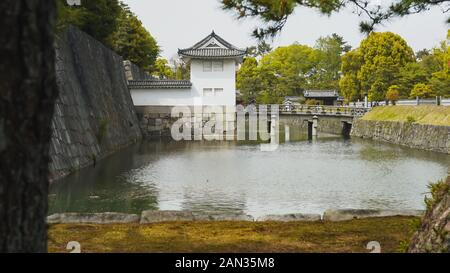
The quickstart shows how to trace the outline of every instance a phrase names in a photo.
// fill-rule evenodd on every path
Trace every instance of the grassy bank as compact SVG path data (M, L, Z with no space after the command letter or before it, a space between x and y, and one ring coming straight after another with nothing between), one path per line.
M396 106L376 107L371 111L365 115L362 119L367 120L386 121L415 122L420 124L441 125L450 126L450 107L439 106L425 105L419 106Z
M65 247L69 241L78 241L81 245L81 252L148 252L152 253L167 252L268 252L368 252L365 247L369 241L379 241L383 252L398 252L402 250L402 245L411 238L417 218L411 217L390 217L386 218L377 218L339 222L291 222L287 223L275 222L177 222L142 225L135 224L101 225L70 225L64 224L51 226L49 230L49 252L68 252Z

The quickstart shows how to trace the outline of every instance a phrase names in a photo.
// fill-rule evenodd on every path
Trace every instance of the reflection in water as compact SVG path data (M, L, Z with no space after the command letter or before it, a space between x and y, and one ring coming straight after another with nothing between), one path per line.
M50 203L50 213L61 212L104 212L109 211L137 213L147 209L205 211L210 213L231 212L238 213L242 212L257 216L266 214L299 212L308 213L320 213L329 208L422 209L427 183L441 179L446 175L450 160L448 155L422 151L357 139L347 140L331 136L313 141L304 141L300 135L295 138L302 141L283 143L275 152L261 152L257 144L241 142L168 142L161 141L145 142L125 150L102 161L95 168L91 167L54 183L51 188Z

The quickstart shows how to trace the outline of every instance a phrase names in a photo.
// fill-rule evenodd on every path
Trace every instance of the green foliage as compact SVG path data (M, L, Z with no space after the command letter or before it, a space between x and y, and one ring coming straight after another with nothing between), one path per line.
M366 39L362 41L360 47L350 52L343 56L342 65L342 69L343 77L340 82L341 91L347 101L351 101L357 99L361 99L367 94L370 101L380 101L386 99L386 93L389 87L396 84L401 70L407 65L414 62L414 54L412 50L400 36L389 32L382 33L371 33Z
M270 44L263 40L262 40L258 42L257 46L252 46L247 49L247 55L251 57L261 57L268 53L272 51L272 48Z
M341 58L343 54L350 51L351 47L346 43L342 37L334 33L330 36L324 37L319 38L316 42L315 48L318 50L319 58L319 63L317 68L318 72L318 77L317 81L316 88L321 89L339 89L339 82L341 75L340 71L342 64L342 58Z
M126 5L121 4L122 9L119 17L117 18L118 22L118 29L109 37L108 42L114 50L124 58L133 62L143 69L149 72L153 71L155 62L160 50L155 39L151 35L143 26L141 21L137 17L136 15L132 13Z
M437 96L450 97L450 74L449 70L450 52L447 42L443 42L440 47L432 50L423 50L417 54L421 57L416 59L412 50L400 36L389 32L383 33L373 33L366 39L362 41L360 47L351 51L341 37L334 34L330 36L318 39L314 48L297 44L285 47L281 47L265 55L259 63L255 60L245 62L238 74L238 87L241 91L245 103L254 99L261 103L281 103L286 95L300 95L304 89L339 89L347 102L361 100L367 95L371 101L396 100L417 95L423 98ZM387 93L391 86L395 86L396 92ZM410 94L416 85L415 93Z
M67 1L65 0L58 0L58 18L57 27L62 28L70 24L75 26L94 37L105 44L108 44L107 40L110 35L116 31L118 27L118 23L117 19L120 15L121 11L121 7L118 0L82 0L80 6L68 6Z
M260 81L258 65L257 61L254 57L250 57L245 59L241 67L237 73L237 88L241 94L241 99L245 104L249 104L251 102L255 100L258 94L262 89L261 81Z
M420 83L424 83L428 82L429 78L431 77L431 73L428 72L424 66L423 60L422 62L414 62L406 64L400 71L398 75L397 84L399 88L399 93L402 98L408 98L412 89L416 84Z
M338 12L344 10L349 7L358 9L358 14L368 17L369 21L360 22L360 28L362 32L368 33L373 31L375 26L394 17L424 12L428 11L432 6L442 6L444 10L448 10L448 0L441 1L431 0L391 0L386 3L380 4L372 4L370 0L221 0L223 9L234 11L239 19L250 17L257 17L263 21L265 26L254 30L253 35L258 38L264 38L268 36L274 36L283 28L287 21L289 16L293 14L296 8L304 7L319 10L321 13L329 15L334 12ZM450 24L450 17L448 20Z
M429 50L422 50L417 53L416 59L411 49L401 37L392 33L373 33L366 39L361 42L360 48L351 51L345 54L342 58L342 72L343 76L339 83L341 93L347 101L353 101L363 98L366 93L371 101L378 101L386 99L386 93L390 86L397 85L400 98L406 98L415 97L418 91L419 97L427 98L425 97L439 96L450 97L450 75L449 71L450 49L447 42L442 42L440 47ZM411 92L416 85L418 85L413 97Z
M423 49L416 52L416 57L418 60L422 60L425 57L430 55L430 50L426 49Z
M434 94L440 96L446 97L450 97L450 72L441 71L433 74L432 77L429 82L430 87Z
M68 5L66 0L56 0L57 12L57 18L56 27L58 31L65 30L68 25L72 25L81 28L84 24L83 20L87 13L86 8L76 6L71 8Z
M384 100L387 90L390 86L395 84L395 81L399 74L401 68L414 61L414 54L412 50L400 36L390 32L382 33L371 33L368 38L362 41L359 50L361 55L364 60L358 75L361 85L362 92L368 94L370 101L377 101Z
M443 69L443 65L445 48L442 48L443 45L441 45L441 48L436 48L431 51L428 55L421 56L420 58L418 57L419 62L427 74L431 74L439 71Z
M121 3L117 0L82 0L81 6L68 6L66 0L57 0L58 10L58 18L57 27L61 30L70 25L74 25L90 35L121 55L124 59L128 59L147 71L151 71L159 53L159 48L155 40L143 26L141 22L129 9L125 4Z
M410 95L410 98L417 98L415 97L424 98L431 98L435 96L434 92L432 90L429 85L421 83L417 84L413 87L413 88Z
M415 231L417 231L422 225L422 219L420 218L415 218L417 219L413 219L411 223L411 228Z
M287 47L280 47L263 57L260 63L259 70L259 76L262 87L262 94L257 99L258 102L265 103L281 103L285 96L300 95L304 89L315 85L320 79L318 72L320 57L318 51L307 46L295 44Z
M407 253L408 250L410 245L410 240L406 240L408 239L404 240L401 240L399 243L399 245L397 251L400 253Z
M418 231L422 226L422 218L413 218L410 223L408 227L406 227L409 231L410 232L410 236L407 237L409 238L400 241L397 251L401 253L405 253L409 251L408 250L411 244L411 239L414 233Z
M408 64L400 71L398 81L397 79L398 84L401 88L401 97L409 97L415 85L420 84L428 85L432 91L428 90L426 91L431 94L421 97L439 96L450 97L450 73L448 72L449 48L447 42L442 42L440 47L435 48L431 50L423 50L417 53L417 62Z
M417 121L414 117L410 116L407 116L406 118L406 122L409 123L415 123Z
M306 100L305 104L310 106L314 106L321 105L322 103L321 101L313 99L309 99L307 100Z
M427 207L427 210L429 210L437 203L441 200L441 198L447 194L450 194L450 185L443 180L441 180L435 183L429 183L428 187L430 195L431 196L425 197L425 203Z
M173 79L175 78L175 74L171 67L168 65L168 61L166 59L158 58L154 66L153 75L154 76L160 79Z
M174 70L174 76L176 80L190 80L190 63L186 63L183 61L173 59L171 60Z
M259 103L282 103L285 96L302 95L303 90L308 89L339 89L338 81L340 77L341 55L350 49L346 44L342 37L334 34L333 35L319 39L316 44L315 48L303 45L295 44L284 47L280 47L269 53L265 54L259 63L252 57L246 58L237 75L237 87L240 91L242 95L242 100L247 103L255 99Z
M347 52L342 58L342 64L341 71L343 75L339 83L341 93L347 101L355 101L364 97L361 91L361 84L358 78L358 74L363 62L363 58L357 49Z
M283 93L277 92L271 92L268 90L262 90L258 95L256 99L256 103L261 104L281 104L283 101Z
M440 70L432 74L429 84L432 90L435 94L439 96L450 97L450 35L448 40L442 43L440 48L435 48L433 53L440 64Z

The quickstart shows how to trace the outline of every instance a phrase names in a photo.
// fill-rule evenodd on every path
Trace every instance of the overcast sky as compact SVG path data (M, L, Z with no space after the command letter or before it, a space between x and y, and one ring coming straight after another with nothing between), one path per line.
M176 55L178 48L185 48L191 46L206 36L213 30L234 45L244 48L253 45L257 42L251 37L251 32L256 24L257 20L236 20L233 13L221 10L219 0L124 0L138 16L146 27L156 39L162 50L161 55L168 59ZM339 34L354 47L358 47L360 40L365 37L359 32L358 24L361 18L354 14L349 10L329 17L321 15L313 10L302 8L297 8L294 15L290 17L286 26L280 35L274 39L273 46L288 45L297 42L308 45L313 46L317 38L335 33ZM445 38L449 25L444 24L448 14L443 14L439 8L435 8L430 11L419 15L412 15L406 18L396 19L377 29L379 31L391 31L399 34L406 39L409 44L415 51L436 46Z

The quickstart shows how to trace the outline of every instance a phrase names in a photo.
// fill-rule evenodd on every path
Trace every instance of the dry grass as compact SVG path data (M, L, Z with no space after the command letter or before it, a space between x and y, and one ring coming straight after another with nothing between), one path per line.
M102 225L87 224L83 225L70 225L64 224L51 226L49 230L49 252L68 252L65 247L69 241L79 241L83 252L139 252L152 253L227 252L238 253L279 252L368 252L365 247L369 241L377 241L381 243L383 252L396 252L401 251L401 245L412 236L414 223L418 218L410 217L390 217L338 222L292 222L288 223L274 222L174 222L144 225L132 224Z
M419 106L394 106L376 107L362 118L364 120L391 121L395 121L406 122L412 118L416 122L420 124L441 125L446 126L450 126L450 107L439 106L425 105Z

